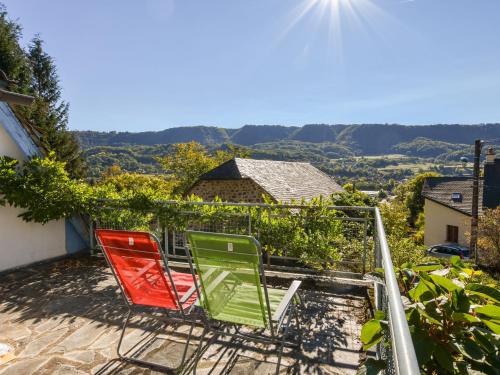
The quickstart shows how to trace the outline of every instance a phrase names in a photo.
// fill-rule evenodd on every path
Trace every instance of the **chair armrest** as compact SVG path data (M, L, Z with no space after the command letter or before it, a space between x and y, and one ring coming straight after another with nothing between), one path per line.
M301 281L295 280L294 280L290 286L275 312L272 317L272 320L275 321L280 322L287 309L301 284Z
M145 266L141 269L139 271L135 276L135 277L134 281L141 277L142 276L152 268L156 266L157 265L155 261L152 261L152 262Z
M187 302L193 294L194 293L196 292L197 288L196 281L193 285L180 300L180 303L183 304Z
M206 287L205 292L208 295L221 283L230 275L230 272L227 271L223 271L222 273L215 278L213 282L209 283L210 284Z

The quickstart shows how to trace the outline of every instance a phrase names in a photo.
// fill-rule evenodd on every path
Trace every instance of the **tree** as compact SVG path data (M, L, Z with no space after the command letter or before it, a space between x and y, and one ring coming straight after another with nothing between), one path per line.
M407 207L409 211L408 222L412 227L415 227L418 216L423 210L424 203L424 199L421 193L425 179L428 177L436 177L441 176L435 172L425 172L427 173L422 173L414 177L407 182L399 186L395 189L396 199Z
M31 81L31 74L29 65L24 51L20 46L19 41L22 35L22 27L17 23L9 19L5 6L0 3L0 69L5 72L10 79L16 82L10 86L13 91L27 94L29 91L29 84Z
M483 214L479 217L478 228L478 246L481 251L480 253L481 261L498 269L500 269L500 206L494 209L487 209L483 211Z
M79 144L74 135L67 130L69 105L62 98L58 74L53 58L43 50L43 42L38 35L33 39L25 51L19 43L22 36L22 28L20 24L9 19L5 6L0 3L0 68L14 82L10 84L9 90L34 96L35 100L31 106L27 107L12 106L16 113L30 122L41 133L41 141L47 150L54 151L57 159L63 162L72 177L81 177L84 172L84 165Z
M150 195L154 195L158 200L162 199L165 200L170 199L173 188L173 181L167 180L164 176L160 176L132 173L121 172L117 173L111 173L104 176L97 186L97 188L106 187L119 194L124 198L135 193L150 193Z
M69 104L62 100L62 96L61 89L56 67L52 57L47 54L43 49L43 42L38 35L31 42L28 48L27 55L31 71L31 91L35 98L34 104L27 110L27 115L31 123L41 130L42 136L42 141L48 150L54 151L58 160L65 161L67 169L71 176L76 177L82 177L84 170L83 160L79 144L74 135L68 132L67 128L68 122Z
M248 157L248 152L244 149L233 146L228 146L228 150L217 150L214 154L210 154L204 146L193 141L188 143L181 143L173 145L173 152L165 156L155 159L161 164L165 171L171 175L176 182L176 186L173 192L181 194L186 192L196 181L200 175L235 157Z
M379 206L386 234L389 247L391 251L391 257L395 266L399 267L406 262L410 262L414 263L420 261L424 256L424 249L416 243L414 236L408 224L409 209L405 205L398 201L393 201L389 203L384 203Z

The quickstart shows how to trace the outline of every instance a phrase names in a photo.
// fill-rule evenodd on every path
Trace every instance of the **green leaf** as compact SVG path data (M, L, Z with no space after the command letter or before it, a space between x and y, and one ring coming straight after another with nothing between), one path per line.
M469 312L470 307L470 303L469 299L462 288L458 290L454 290L452 293L452 305L453 307L456 311L465 313Z
M448 291L453 291L461 288L455 284L450 280L442 276L436 275L430 275L430 277L434 283L442 287Z
M482 321L478 318L470 314L462 312L453 312L452 315L452 319L456 321L460 321L472 323L478 323Z
M432 354L436 347L435 343L429 336L422 332L418 331L412 333L412 338L417 358L420 366L425 365L431 358Z
M459 268L463 268L464 266L464 265L459 256L452 256L450 259L450 264L454 267Z
M471 293L482 297L491 300L495 302L500 303L500 291L492 287L485 285L474 283L472 283L467 285L465 289Z
M481 306L476 308L475 311L480 314L496 320L500 320L500 306L492 305L484 305L486 306Z
M418 310L415 308L409 308L405 313L408 324L411 325L415 326L419 324L420 322L420 316Z
M429 274L426 273L426 272L423 272L419 273L419 275L421 278L422 279L429 281L431 281Z
M409 291L409 296L412 300L417 301L423 302L428 301L432 299L437 295L437 291L435 286L431 283L422 279L421 279L415 288Z
M493 333L497 334L500 334L500 323L484 319L482 321L483 325L484 323Z
M485 357L479 345L471 339L465 338L458 345L458 347L461 353L465 356L471 359L476 360L481 360Z
M368 358L366 361L360 368L357 372L357 375L377 375L382 373L382 371L386 369L386 362L383 360L376 360L372 358Z
M489 364L489 363L470 360L471 367L473 370L477 370L480 374L491 375L498 375L500 371L496 370L500 367L498 366Z
M418 307L417 308L418 312L423 316L430 322L440 326L444 325L442 323L442 322L431 316L429 313L422 309Z
M440 269L441 269L444 267L440 264L432 263L430 264L422 264L412 267L412 270L417 272L421 271L428 272Z
M472 332L475 338L477 343L487 352L492 354L495 350L495 338L490 334L485 332L481 329L477 327L472 328Z
M378 311L375 311L374 315L374 319L379 320L384 320L386 316L385 312L380 310L376 310Z
M444 369L451 373L453 373L453 358L450 352L447 348L440 346L436 348L436 349L433 353L433 355L438 364Z
M383 337L383 328L379 320L371 320L364 324L361 330L361 340L363 343L363 349L366 350L381 341Z

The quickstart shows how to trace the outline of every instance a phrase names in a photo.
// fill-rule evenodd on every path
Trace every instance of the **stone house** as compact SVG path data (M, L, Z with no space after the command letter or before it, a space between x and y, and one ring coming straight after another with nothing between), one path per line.
M264 201L263 196L267 196L274 202L285 202L298 201L302 199L309 200L316 197L326 197L344 190L333 179L308 163L233 158L201 176L195 184L187 191L186 195L194 194L206 201L211 201L218 197L224 201L233 202L242 202L259 203Z
M424 183L422 194L424 198L424 209L425 217L424 240L425 245L430 246L443 243L455 243L465 246L469 245L467 235L470 231L471 225L473 181L472 177L428 177ZM494 150L489 149L484 166L484 177L480 180L479 189L479 211L485 208L494 208L500 205L500 158L495 158Z

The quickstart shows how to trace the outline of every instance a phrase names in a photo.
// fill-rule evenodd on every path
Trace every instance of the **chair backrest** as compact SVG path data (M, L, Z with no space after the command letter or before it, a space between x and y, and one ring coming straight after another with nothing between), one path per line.
M259 243L251 236L192 231L187 231L186 234L199 278L201 289L201 301L209 316L219 320L262 327L266 327L268 323L268 308L263 287L261 283L261 270L262 262Z
M165 277L165 271L161 263L162 257L160 253L160 246L157 241L150 233L130 231L97 229L96 236L119 284L129 303L133 304L160 307L177 310L179 309L179 304L172 289L171 284Z

